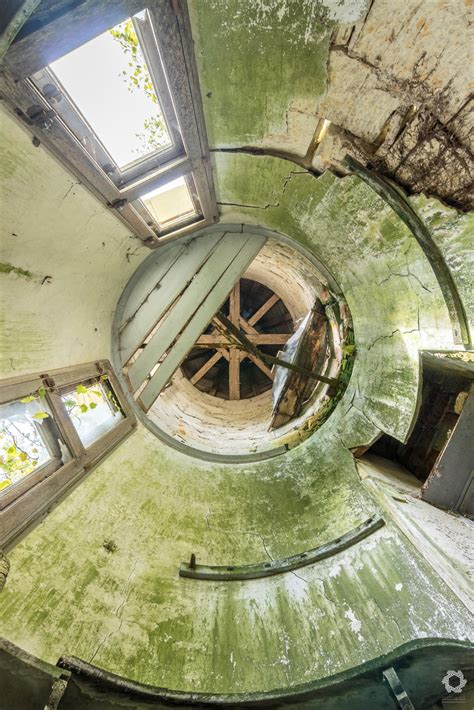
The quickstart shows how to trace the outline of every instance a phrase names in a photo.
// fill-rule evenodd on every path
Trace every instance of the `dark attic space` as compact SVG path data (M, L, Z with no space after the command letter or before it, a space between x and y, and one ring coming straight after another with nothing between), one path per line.
M95 710L165 708L268 708L322 710L470 710L474 707L474 524L473 175L474 3L470 0L3 0L0 9L0 710Z

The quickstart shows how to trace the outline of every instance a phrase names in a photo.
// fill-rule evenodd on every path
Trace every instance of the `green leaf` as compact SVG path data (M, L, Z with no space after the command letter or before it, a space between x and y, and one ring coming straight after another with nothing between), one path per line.
M89 405L89 407L91 410L96 408L97 407L97 403L93 402L92 401Z
M87 389L83 384L79 384L76 388L76 391L78 394L87 393Z
M91 390L91 394L93 394L98 397L100 398L102 397L102 393L98 390Z
M43 411L38 411L40 412L36 412L33 416L34 419L40 419L40 420L44 419L49 418L49 414L48 413Z
M81 404L80 407L82 413L84 413L88 411L88 406L85 404Z
M67 400L63 403L67 406L76 406L77 404L78 403L74 400L68 399L70 400Z
M35 400L36 398L35 396L32 395L25 397L19 401L21 401L21 403L29 403Z
M17 450L15 446L13 445L12 445L7 449L7 453L10 454L15 454Z
M46 391L45 387L40 387L38 390L38 394L40 398L45 398L46 396Z
M22 452L21 452L19 456L20 460L24 462L25 461L29 458L28 457L26 453Z

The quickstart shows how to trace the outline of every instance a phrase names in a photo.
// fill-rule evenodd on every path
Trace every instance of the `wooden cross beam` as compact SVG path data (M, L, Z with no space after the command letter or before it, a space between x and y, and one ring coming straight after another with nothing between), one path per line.
M240 360L239 351L231 347L229 354L229 399L234 400L240 399ZM229 311L229 321L238 329L240 314L240 280L233 288L230 294Z
M206 363L200 367L190 380L194 384L198 383L223 357L229 362L229 399L240 399L240 363L248 357L271 381L274 376L272 371L262 353L257 347L251 352L223 326L219 319L216 315L212 320L214 327L213 332L202 334L196 341L194 347L199 348L217 350ZM228 320L237 331L244 330L248 339L254 346L261 345L276 345L283 346L293 333L260 333L255 326L271 309L281 299L276 294L272 294L265 302L248 320L241 315L240 279L235 285L229 295L229 313Z
M266 354L261 351L220 311L215 317L225 331L227 330L235 339L240 346L250 354L269 365L278 365L306 376L310 378L318 380L337 388L339 383L337 379L323 376L289 362L283 360Z
M217 348L222 347L228 347L234 341L224 333L212 333L201 335L195 344L195 347L213 347ZM254 334L252 333L247 336L250 341L254 344L263 345L284 345L293 334L284 333L286 334L276 333Z

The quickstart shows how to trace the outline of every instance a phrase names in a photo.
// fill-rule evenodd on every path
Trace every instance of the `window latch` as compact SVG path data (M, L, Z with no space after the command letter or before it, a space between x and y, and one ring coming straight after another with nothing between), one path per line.
M121 209L127 204L128 200L125 198L120 198L122 199L117 199L110 203L109 204L108 206L119 210Z
M43 94L51 103L56 103L62 100L62 94L58 87L51 83L46 83L43 88Z
M33 105L28 108L26 112L26 116L30 125L38 126L41 130L48 130L52 126L55 114L54 110L46 110L38 105Z
M43 383L44 387L48 389L49 390L54 390L56 385L56 384L53 378L52 378L47 375L43 375L42 378Z

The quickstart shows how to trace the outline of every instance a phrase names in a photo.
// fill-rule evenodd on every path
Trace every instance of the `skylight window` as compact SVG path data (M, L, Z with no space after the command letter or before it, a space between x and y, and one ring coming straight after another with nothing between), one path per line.
M176 179L144 195L142 199L145 206L161 227L164 227L171 222L176 220L185 218L196 214L196 210L187 184L183 176Z
M76 3L50 26L35 31L34 51L20 52L15 42L8 51L9 74L2 89L2 99L15 116L20 118L34 136L34 143L48 149L126 225L152 249L164 237L178 236L214 222L218 214L213 184L189 21L183 8L178 22L174 5L143 0L139 14L134 0L119 3L108 3L104 14L93 2L87 12Z
M171 141L163 114L159 105L148 67L146 62L131 19L130 19L52 63L50 69L73 100L117 165L121 168L156 151L171 145Z
M79 111L92 131L121 170L136 161L171 146L172 142L163 112L160 105L151 73L145 58L138 36L140 23L146 23L146 13L140 13L65 55L49 65L49 71L43 70L33 77L48 96L48 90L56 109L69 124L79 139L86 143L88 138L86 125L80 131L74 121L68 121L68 104ZM55 86L59 93L53 91Z

